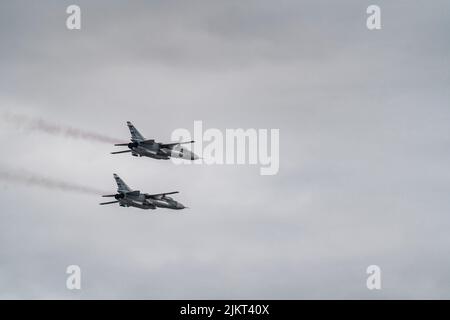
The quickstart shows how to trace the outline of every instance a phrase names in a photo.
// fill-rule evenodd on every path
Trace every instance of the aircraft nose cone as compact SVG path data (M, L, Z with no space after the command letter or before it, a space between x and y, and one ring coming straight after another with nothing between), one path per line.
M176 205L177 209L183 209L186 207L180 203L177 203L177 207Z

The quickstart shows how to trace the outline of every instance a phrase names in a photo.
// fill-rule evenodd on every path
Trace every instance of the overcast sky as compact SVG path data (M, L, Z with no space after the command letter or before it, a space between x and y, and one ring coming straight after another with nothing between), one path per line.
M111 174L116 172L132 187L151 193L180 190L176 198L191 209L180 212L99 206L100 196L60 191L0 180L0 298L156 298L255 298L289 299L310 298L450 298L450 169L450 76L450 41L450 2L444 1L250 1L0 1L0 109L110 136L127 142L129 135L125 121L131 120L146 137L166 142L177 127L192 130L194 120L202 120L204 128L280 128L280 169L277 176L260 176L258 166L175 166L172 162L108 154L116 148L109 144L26 130L2 118L0 128L0 170L31 173L112 193L117 189ZM82 8L82 28L78 32L65 29L66 7L74 2ZM66 290L66 266L75 264L82 268L82 291ZM366 267L375 263L382 269L382 291L366 289ZM366 9L371 3L381 6L382 30L370 31L366 28Z

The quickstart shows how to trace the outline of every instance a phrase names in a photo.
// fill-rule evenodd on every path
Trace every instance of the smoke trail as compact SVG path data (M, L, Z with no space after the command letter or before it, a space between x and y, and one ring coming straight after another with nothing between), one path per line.
M74 192L88 194L105 194L104 191L89 187L56 180L48 178L34 174L26 172L14 172L0 168L0 180L26 185L30 185L42 187L48 189L54 189L64 191Z
M44 120L39 118L30 117L28 116L5 112L1 115L5 121L25 128L30 130L34 130L44 132L53 135L63 136L78 139L101 142L106 143L113 144L118 142L119 140L103 135L88 131L78 129L68 126L58 125Z

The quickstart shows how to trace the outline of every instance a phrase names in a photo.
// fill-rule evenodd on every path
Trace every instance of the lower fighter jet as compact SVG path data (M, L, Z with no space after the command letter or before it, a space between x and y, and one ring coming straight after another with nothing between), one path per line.
M129 150L115 152L111 152L111 154L118 154L131 152L132 155L141 157L143 156L158 159L162 159L166 160L172 157L176 157L191 160L196 160L200 158L189 150L180 146L183 144L194 143L194 141L174 143L159 143L152 139L147 141L139 132L129 120L127 124L131 134L131 142L127 143L115 144L115 146L127 146Z
M103 197L113 197L117 200L108 202L100 203L100 205L119 203L120 206L125 207L136 207L142 209L149 209L164 208L178 210L188 208L180 203L167 196L167 195L179 193L178 191L165 193L155 194L144 194L137 190L133 190L116 174L114 174L114 178L118 186L117 194L109 195L103 195Z

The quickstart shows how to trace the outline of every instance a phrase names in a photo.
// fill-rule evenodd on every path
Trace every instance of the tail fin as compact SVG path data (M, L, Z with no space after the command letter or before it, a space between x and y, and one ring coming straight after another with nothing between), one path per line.
M130 187L116 174L113 174L114 178L115 179L118 186L118 193L125 193L130 192L132 191Z
M140 133L134 126L130 121L127 121L127 125L130 131L131 135L131 141L136 142L140 142L145 140L145 139Z

